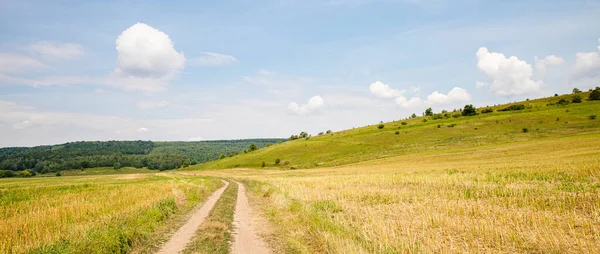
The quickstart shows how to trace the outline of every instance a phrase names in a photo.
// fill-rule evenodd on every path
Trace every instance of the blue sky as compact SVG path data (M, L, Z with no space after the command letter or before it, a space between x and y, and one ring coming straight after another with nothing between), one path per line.
M287 136L304 130L314 134L328 129L339 130L403 118L431 107L436 111L458 108L470 103L480 106L570 92L575 87L586 89L600 84L600 1L454 1L436 0L228 1L22 1L0 0L0 146L27 146L81 140L199 140Z

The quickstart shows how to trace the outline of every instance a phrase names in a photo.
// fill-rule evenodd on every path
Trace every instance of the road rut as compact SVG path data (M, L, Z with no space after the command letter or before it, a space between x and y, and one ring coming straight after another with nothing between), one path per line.
M233 223L234 227L234 233L233 231L234 238L231 247L231 253L239 253L256 254L271 253L264 241L257 234L251 223L251 211L245 191L244 185L237 182L234 182L239 185Z

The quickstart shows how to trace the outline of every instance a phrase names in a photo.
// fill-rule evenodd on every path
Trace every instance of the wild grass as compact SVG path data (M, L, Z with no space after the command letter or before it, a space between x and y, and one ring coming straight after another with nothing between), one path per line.
M207 196L220 185L220 181L203 177L185 177L169 174L139 174L131 175L62 177L22 179L0 179L0 253L122 253L129 252L145 244L155 229L161 225L171 216L188 210Z
M467 149L440 150L434 153L425 152L360 163L343 167L288 171L236 169L203 172L210 175L231 176L247 179L251 191L262 198L263 207L287 247L286 252L313 253L419 253L443 252L474 253L486 252L503 253L526 252L549 253L594 253L600 244L600 132L573 136L517 143L507 143Z
M215 205L209 216L198 229L195 236L185 249L183 253L221 253L225 254L229 252L229 245L231 241L233 228L233 220L237 197L238 185L232 182L227 188Z

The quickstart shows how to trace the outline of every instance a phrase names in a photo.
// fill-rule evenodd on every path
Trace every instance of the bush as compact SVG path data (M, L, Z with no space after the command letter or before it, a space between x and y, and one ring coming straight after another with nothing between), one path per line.
M405 121L401 122L401 125L405 125L409 124Z
M464 116L472 116L477 115L476 109L472 104L468 104L467 106L466 104L461 114Z
M59 177L60 175L61 177L61 173L60 172L56 172L55 176Z
M376 127L379 129L383 129L385 125L384 124L380 124Z
M299 138L297 135L291 135L289 139L287 140L293 141L291 140L295 140Z
M275 165L279 165L281 161L278 157L276 160L275 158Z
M434 114L432 118L433 120L444 119L443 115L441 114Z
M573 96L572 101L572 103L581 103L582 101L582 97L578 95L574 95L576 96Z
M254 151L258 149L256 145L257 144L251 143L249 146L248 151L250 152Z
M524 104L514 104L502 109L497 110L500 111L511 111L522 110L526 108Z
M458 114L453 114L452 117L454 118L458 118L462 115Z
M486 108L482 110L481 113L485 113L484 114L488 113L492 113L494 110L491 108Z
M329 134L333 132L331 130L327 130L326 133L327 134Z
M427 119L423 119L422 122L427 122L428 120Z
M122 167L120 163L119 162L115 162L117 163L114 163L113 168L116 170L120 169Z
M399 135L401 133L399 131L395 131L395 135Z
M570 104L570 101L566 100L563 98L564 99L560 99L556 104L564 106Z
M452 128L456 126L457 125L453 123L453 124L448 125L449 128Z
M414 112L411 116L411 118L417 118L417 116Z
M0 178L4 178L13 177L15 176L15 173L13 171L9 170L0 170Z
M579 93L582 91L577 88L574 88L572 92L574 93L572 94Z
M591 115L587 117L591 120L595 120L596 119L596 115Z
M439 124L438 123L437 128L441 128L441 125Z
M226 157L225 154L221 154L219 158L220 159L224 159Z
M263 160L261 166L262 167L264 168L266 165L266 164Z
M589 100L593 101L594 100L600 100L600 89L595 89L597 90L592 91L589 96Z
M522 132L525 133L529 132L528 131L528 128L524 128L526 127L522 128Z

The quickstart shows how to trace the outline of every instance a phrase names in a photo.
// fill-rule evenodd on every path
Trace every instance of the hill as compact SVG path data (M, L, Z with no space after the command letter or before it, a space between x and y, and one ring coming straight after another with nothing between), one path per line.
M41 173L56 172L63 170L105 167L129 167L167 170L217 159L222 155L231 155L243 152L253 143L259 148L282 141L282 139L247 139L245 140L203 141L191 142L163 142L141 141L95 141L75 142L48 146L5 148L0 148L0 170L13 171L29 170L33 175L33 172ZM10 171L2 173L10 176Z
M190 169L219 169L240 167L255 168L262 167L264 161L266 167L297 168L310 168L342 165L388 157L418 153L422 154L433 153L442 149L449 151L475 147L482 147L492 144L525 142L545 138L556 138L587 133L597 133L600 129L600 121L594 117L600 112L600 101L587 100L591 92L582 92L577 94L571 94L479 108L475 116L463 116L461 111L448 112L440 111L431 115L405 119L332 133L297 139L268 147L246 154L242 154L196 166ZM578 96L584 99L577 103L571 102Z

